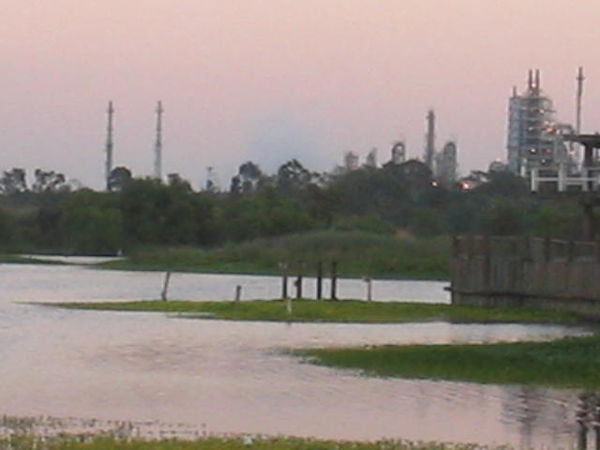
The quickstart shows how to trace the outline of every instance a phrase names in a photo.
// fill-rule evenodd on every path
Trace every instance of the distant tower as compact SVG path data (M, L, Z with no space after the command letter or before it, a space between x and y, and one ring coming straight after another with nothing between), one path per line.
M162 178L162 115L164 111L161 101L158 101L156 112L157 117L156 126L156 138L154 150L155 150L154 173L154 178L161 180Z
M358 169L359 159L359 158L355 153L351 152L346 152L344 155L344 169L347 171L352 171Z
M583 68L579 67L577 79L576 107L576 125L575 130L576 134L581 134L581 120L582 106L583 84L585 78L583 74Z
M368 154L365 161L365 166L367 167L376 168L377 166L377 148L373 148Z
M434 168L435 142L435 114L433 110L429 110L427 117L427 129L425 146L424 157L424 162L433 172Z
M397 141L393 146L391 152L391 163L396 164L402 164L406 159L406 147L404 141Z
M107 131L107 135L105 147L106 158L105 163L105 177L107 191L109 188L109 182L110 174L112 170L113 160L113 120L114 110L112 101L109 101L107 113L108 117Z
M456 143L453 141L448 141L444 146L441 152L436 155L436 178L439 183L446 187L452 187L456 181L457 175L457 155L458 151Z

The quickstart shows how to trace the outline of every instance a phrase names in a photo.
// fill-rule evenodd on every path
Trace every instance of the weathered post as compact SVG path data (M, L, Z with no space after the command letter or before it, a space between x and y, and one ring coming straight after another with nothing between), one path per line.
M288 296L288 271L287 273L288 268L288 264L284 262L280 262L279 267L282 273L282 298L287 300Z
M366 282L367 288L367 301L370 302L372 301L372 278L368 276L366 276L362 279Z
M296 299L300 299L302 298L303 284L303 274L305 266L305 264L301 261L299 261L297 265L297 275L295 283L294 282L296 289Z
M486 234L483 237L483 287L487 294L492 287L491 272L491 243L490 236Z
M235 291L235 303L240 302L241 299L242 287L241 285L237 285Z
M296 289L296 299L301 299L302 297L302 285L303 277L301 273L298 273L295 283L294 282Z
M323 266L322 261L319 261L317 267L317 280L316 299L318 300L322 299L322 284L323 270Z
M170 271L167 271L165 275L164 283L163 285L163 289L161 293L161 297L162 301L167 301L167 297L169 284L171 273Z
M331 268L331 300L337 300L337 263L336 261L332 261Z

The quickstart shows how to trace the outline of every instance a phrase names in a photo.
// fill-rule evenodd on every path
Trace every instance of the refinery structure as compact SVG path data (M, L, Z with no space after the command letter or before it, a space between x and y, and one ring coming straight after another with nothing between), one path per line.
M440 151L436 147L436 116L434 110L429 110L427 114L425 123L426 131L424 139L423 159L409 159L406 145L403 140L395 141L392 145L390 159L386 164L399 165L409 162L413 163L417 161L427 167L434 182L444 187L451 188L456 185L458 176L458 148L455 140L448 140ZM351 151L344 154L343 165L337 171L346 172L356 170L360 168L360 157L355 153ZM366 156L363 167L377 168L377 149L373 148Z
M533 192L542 191L550 192L581 191L589 191L596 190L600 183L600 160L596 151L600 146L600 134L581 134L582 101L584 76L583 69L579 68L576 80L575 111L575 126L556 120L552 99L541 90L540 70L529 70L526 89L520 95L515 87L509 100L507 146L507 169L527 179Z
M583 87L584 80L583 69L579 68L576 79L575 110L575 126L557 120L552 100L542 89L540 70L529 70L525 89L520 92L514 86L508 102L506 162L495 161L490 164L489 171L507 170L526 179L532 192L594 191L600 187L600 134L581 134ZM454 139L447 140L441 148L436 147L436 113L430 108L425 117L425 132L422 157L409 159L406 145L403 139L392 142L390 159L382 165L401 165L408 162L413 163L417 161L429 170L433 182L448 188L470 188L479 184L478 177L470 175L459 180L458 167L458 146ZM156 108L156 123L154 147L154 178L163 180L162 154L163 150L163 104L159 101ZM109 181L113 170L114 148L113 134L115 110L112 101L108 104L107 117L107 130L105 148L105 176L107 189L111 189ZM377 148L370 150L361 166L359 156L353 152L345 152L342 166L335 170L344 172L356 170L361 167L378 168ZM213 186L214 171L209 169L208 182Z

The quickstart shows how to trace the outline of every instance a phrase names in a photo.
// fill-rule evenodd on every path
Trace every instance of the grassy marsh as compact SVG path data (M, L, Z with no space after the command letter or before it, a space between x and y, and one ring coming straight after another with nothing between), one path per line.
M338 271L341 276L371 276L397 278L446 279L449 273L450 241L447 237L427 239L361 232L316 231L265 239L259 239L213 249L185 248L148 248L135 250L123 260L104 263L99 267L123 270L150 270L225 273L279 274L279 262L290 262L290 271L295 271L294 264L303 260L306 274L315 274L318 261L323 261L325 271L332 260L338 261Z
M367 375L387 377L420 378L502 384L528 384L567 388L581 388L600 392L600 335L587 337L575 337L546 342L501 343L497 344L380 346L365 348L323 349L296 350L295 354L308 357L310 362L333 367L359 370Z
M151 441L136 439L124 439L102 436L81 438L77 436L63 436L44 440L25 436L15 436L11 438L0 439L0 446L14 450L29 450L33 448L42 448L46 450L109 450L113 449L134 450L190 450L194 449L207 450L240 450L244 449L267 450L396 450L449 450L504 449L508 447L489 447L473 444L453 444L433 442L417 442L398 440L384 440L373 442L360 442L321 440L304 438L282 437L232 437L228 438L208 437L189 441L174 439Z
M561 323L572 324L578 322L578 318L574 313L516 308L489 308L469 306L455 306L443 304L388 302L369 302L354 300L332 301L318 301L317 300L293 300L292 314L288 314L284 300L261 300L236 302L226 301L203 302L187 301L142 301L118 302L62 303L56 306L74 309L122 311L145 311L171 313L184 313L201 318L229 320L264 321L384 323L395 323L425 321L443 321L481 323Z

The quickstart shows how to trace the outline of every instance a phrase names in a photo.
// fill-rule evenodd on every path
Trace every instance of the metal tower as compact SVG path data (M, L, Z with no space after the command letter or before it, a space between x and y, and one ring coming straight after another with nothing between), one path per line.
M583 74L583 68L579 67L577 79L576 107L576 120L575 131L578 136L581 132L581 120L582 106L583 84L585 78Z
M158 179L162 179L162 115L164 111L161 101L158 101L156 112L157 117L156 128L156 139L154 149L155 153L154 170L154 177Z
M427 117L427 128L425 148L424 157L424 162L432 171L434 170L435 142L435 114L433 110L429 110Z
M109 101L107 113L108 117L107 130L107 135L105 147L106 158L105 163L105 175L106 187L109 191L109 182L110 174L112 170L113 160L113 149L114 145L113 140L113 120L114 110L112 101Z

